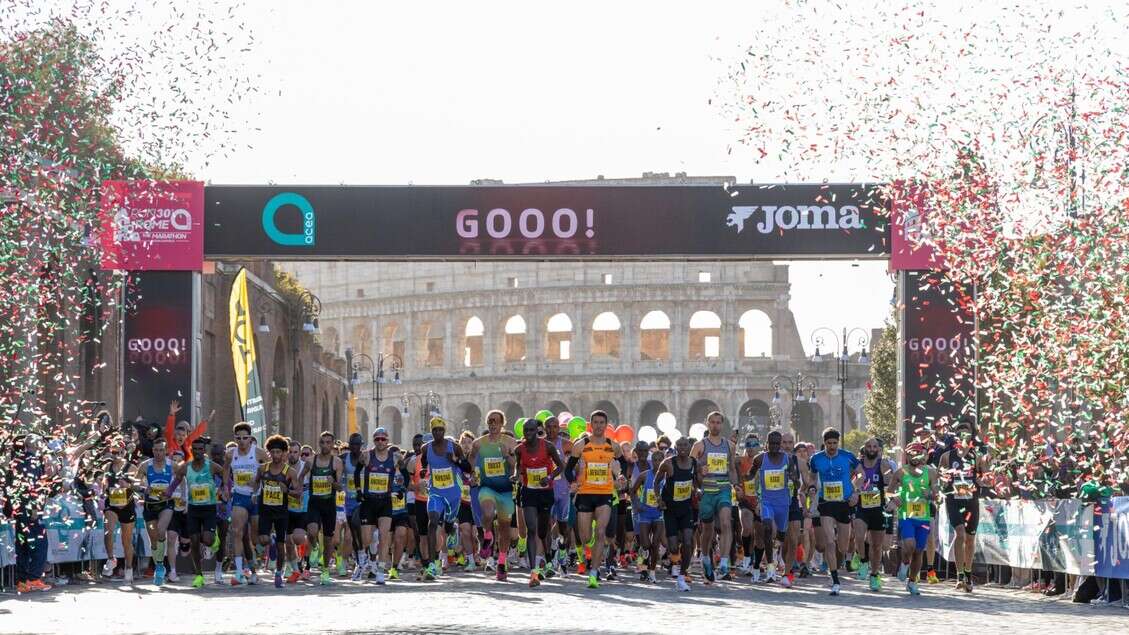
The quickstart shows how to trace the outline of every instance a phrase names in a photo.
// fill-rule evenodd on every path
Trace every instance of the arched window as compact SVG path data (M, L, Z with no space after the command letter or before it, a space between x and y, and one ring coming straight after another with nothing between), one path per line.
M571 347L572 323L567 314L559 313L548 319L547 326L547 343L546 358L555 361L566 361L571 359Z
M483 344L485 328L481 319L476 316L472 316L466 323L464 333L464 352L463 359L465 367L475 367L484 365Z
M445 335L442 325L438 325L430 323L424 323L421 332L420 344L422 349L420 355L423 366L431 368L441 368L444 363L444 343Z
M409 361L404 358L405 350L405 344L402 335L396 322L392 322L384 326L382 335L383 351L386 355L394 355L406 362Z
M693 360L714 359L720 357L720 341L721 321L717 314L711 311L698 311L691 315L689 326L689 343L688 358Z
M658 309L647 313L641 321L640 326L641 333L640 340L640 359L644 361L653 360L668 360L670 356L670 320L666 313Z
M618 359L620 352L620 335L621 323L614 312L605 312L597 315L593 322L592 329L592 357Z
M747 358L754 357L769 357L773 356L772 341L772 324L770 318L761 310L750 310L742 314L738 323L741 333L743 356Z
M526 358L526 342L527 326L524 318L520 315L513 315L506 322L504 326L504 360L507 362L513 362L524 361Z

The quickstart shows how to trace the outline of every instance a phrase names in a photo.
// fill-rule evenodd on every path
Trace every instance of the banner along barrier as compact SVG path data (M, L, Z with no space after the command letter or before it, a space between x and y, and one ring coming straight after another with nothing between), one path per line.
M798 184L794 185L689 186L543 185L447 186L206 186L206 221L204 246L205 258L346 259L391 260L400 259L578 258L709 259L835 258L844 259L885 258L890 254L887 205L872 184Z

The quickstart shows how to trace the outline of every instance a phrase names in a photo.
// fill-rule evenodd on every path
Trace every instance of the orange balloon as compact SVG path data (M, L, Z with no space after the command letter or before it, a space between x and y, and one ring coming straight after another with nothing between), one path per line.
M632 442L636 436L633 429L629 424L622 424L616 429L617 439L620 442Z

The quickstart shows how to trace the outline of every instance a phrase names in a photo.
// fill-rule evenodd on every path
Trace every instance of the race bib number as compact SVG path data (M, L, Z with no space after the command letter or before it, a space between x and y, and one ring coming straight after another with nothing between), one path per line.
M196 485L192 485L190 489L190 501L194 504L205 504L210 502L211 496L211 487L205 484L200 484Z
M674 483L673 494L673 500L679 502L689 500L691 496L692 488L692 481L677 481Z
M744 481L744 492L745 496L751 498L756 496L757 492L757 485L755 480L749 480Z
M653 488L647 488L645 494L644 500L646 506L656 508L658 504L656 493Z
M548 467L539 467L537 468L526 468L527 480L527 486L531 488L542 488L541 481L548 478Z
M974 484L967 482L956 482L954 485L954 498L962 500L968 500L973 497L974 489Z
M912 501L906 503L906 517L918 519L927 517L928 509L928 503L924 501Z
M461 501L465 503L469 503L471 499L470 487L464 482L460 484L461 494Z
M860 497L860 504L862 508L878 508L881 504L881 494L878 490L862 491Z
M842 481L832 481L823 484L823 493L822 497L824 502L839 502L844 500L844 487Z
M455 483L454 476L451 468L447 467L445 468L436 469L431 471L431 477L433 486L440 489L444 489L454 487Z
M586 480L588 484L595 485L606 485L610 483L610 471L609 464L605 463L588 463L586 466Z
M713 475L726 475L728 472L728 453L708 453L707 458L707 472Z
M242 487L249 487L253 481L254 473L253 471L242 470L235 472L235 485Z
M302 497L292 496L288 498L288 510L292 512L302 512Z
M149 495L151 499L156 500L162 499L167 492L168 484L162 483L150 484L149 491Z
M764 470L765 490L776 491L783 490L785 486L785 472L782 468L775 470Z
M128 499L127 490L121 488L110 489L109 498L109 504L113 507L126 507Z
M174 506L174 510L178 511L182 511L186 508L185 499L179 496L174 496L173 499ZM206 494L205 499L206 501Z
M330 476L326 475L320 475L312 477L312 489L311 493L316 496L328 496L331 494L332 484L332 480Z
M369 493L380 494L386 494L389 490L389 475L386 473L382 473L370 472L368 475L368 489Z
M484 459L485 474L487 478L500 477L505 477L505 460L499 457L489 457Z
M392 508L393 512L400 512L406 510L405 498L401 495L397 496L395 494L392 498Z
M267 506L281 506L283 503L283 492L281 486L276 482L268 482L264 484L262 496L263 504Z
M344 507L346 503L346 494L344 490L339 490L336 495L335 503L336 507Z

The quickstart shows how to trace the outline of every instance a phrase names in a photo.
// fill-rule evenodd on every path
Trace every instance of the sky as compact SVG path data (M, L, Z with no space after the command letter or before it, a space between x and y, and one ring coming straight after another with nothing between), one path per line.
M735 176L739 182L779 182L778 176L754 165L749 150L737 142L741 134L720 105L734 98L728 71L753 38L779 37L756 30L767 2L685 4L617 2L552 4L507 2L459 3L280 2L249 4L255 43L242 61L260 89L243 100L236 114L247 121L229 145L238 149L197 169L202 178L213 183L368 184L464 184L481 177L513 183L586 178L640 176L644 171ZM823 325L834 329L880 327L889 314L893 285L883 262L793 262L791 306L810 354L810 331ZM866 166L826 166L826 180L855 181Z

